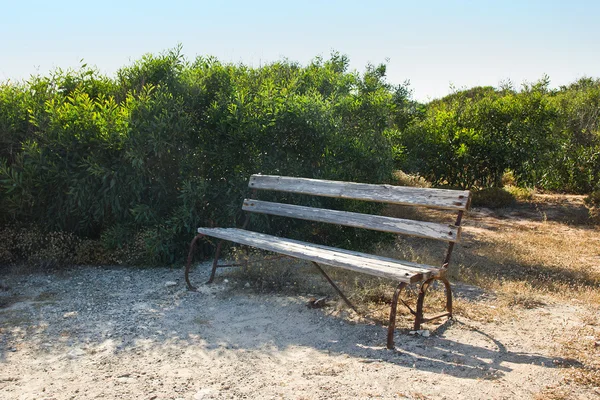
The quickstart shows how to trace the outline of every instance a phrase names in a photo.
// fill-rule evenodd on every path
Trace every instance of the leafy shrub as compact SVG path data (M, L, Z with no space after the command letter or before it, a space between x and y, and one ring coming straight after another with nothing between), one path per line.
M472 205L476 207L484 207L493 209L498 208L508 207L514 204L516 200L514 195L508 191L502 188L493 187L491 188L487 188L480 190L474 192L472 196Z
M394 171L393 177L394 181L393 182L394 185L416 187L427 188L431 187L431 183L426 180L422 177L417 174L408 174L400 170Z
M32 76L26 83L0 83L0 225L37 226L41 233L62 232L47 248L46 258L64 260L57 255L78 248L71 235L87 245L77 260L96 257L113 262L144 264L171 263L181 260L197 226L235 226L243 220L240 204L247 193L247 179L252 173L274 174L365 182L399 182L419 186L429 185L477 189L509 185L514 198L527 199L531 192L516 186L585 193L600 189L600 81L586 78L551 92L547 78L521 89L480 87L454 93L425 105L412 101L408 86L388 84L385 65L368 65L363 74L348 70L349 58L334 52L328 61L318 57L306 66L283 60L257 68L223 63L209 56L186 61L179 47L158 55L147 55L108 78L86 65L75 71L58 70L46 76ZM269 226L258 216L252 220L264 231L305 238L313 235L325 244L355 247L367 246L383 237L348 228L337 229L282 219ZM374 206L314 198L309 205L367 211ZM484 204L508 204L507 192L498 190L478 193ZM0 255L6 259L25 257L27 249L15 250L14 244L0 244ZM102 243L102 252L93 252L89 241ZM399 167L407 174L391 175Z
M517 186L517 181L515 176L513 172L509 170L504 172L501 179L501 184L503 187L510 186Z
M524 188L510 185L509 186L505 186L503 189L508 192L512 195L514 196L515 200L522 201L527 201L532 200L533 196L533 190L528 188Z
M547 161L546 154L552 146L552 129L555 112L546 96L548 81L542 81L535 85L526 87L519 93L509 90L496 90L492 88L477 88L457 93L429 104L423 118L410 126L400 136L398 145L404 149L403 167L409 172L418 172L435 186L444 185L463 188L488 187L501 187L504 172L510 169L521 184L535 184Z
M0 86L0 210L0 223L43 227L43 233L60 232L86 240L99 240L114 262L133 264L174 263L185 257L187 244L198 226L234 226L242 221L241 203L247 192L247 178L254 173L274 174L367 182L390 181L395 155L390 139L395 135L394 113L409 106L404 100L408 93L385 82L385 66L368 66L363 74L348 71L349 59L336 53L328 60L316 59L305 68L285 60L258 68L220 63L217 59L200 57L189 63L177 48L160 55L148 55L119 71L115 79L102 76L95 70L84 66L78 71L57 71L46 77L34 77L24 84ZM334 233L311 227L297 228L296 223L283 220L276 226L263 228L305 236L316 234L328 244L365 245L377 239L344 228ZM88 247L79 253L78 261L95 255Z
M392 137L395 147L402 150L397 160L398 166L408 172L421 174L436 186L444 184L466 188L475 187L498 187L509 185L579 193L588 193L599 188L600 175L600 79L583 78L572 84L556 90L548 89L549 79L545 77L536 84L525 84L520 92L510 88L478 87L457 92L426 105L425 110L400 132Z
M72 264L76 262L82 243L81 239L74 235L66 232L59 232L55 231L45 232L34 226L22 227L6 226L0 229L0 263L15 263L24 262L33 265L51 266L61 264ZM98 263L99 258L90 259L89 262L79 256L81 263Z
M588 207L591 220L596 223L600 223L600 190L597 190L585 197L584 202L587 207Z
M600 175L600 79L583 78L550 94L549 98L558 112L554 125L555 145L552 151L548 156L550 163L541 180L540 185L546 189L580 193L588 193L599 189Z

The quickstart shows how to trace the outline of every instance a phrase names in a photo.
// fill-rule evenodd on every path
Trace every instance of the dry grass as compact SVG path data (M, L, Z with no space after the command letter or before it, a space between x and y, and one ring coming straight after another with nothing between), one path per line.
M596 387L600 387L600 307L593 307L580 316L581 324L570 330L564 335L557 339L561 347L561 355L574 359L578 361L578 365L564 365L567 369L567 381L586 386Z
M405 186L420 187L427 188L431 187L431 183L422 177L418 175L414 174L408 174L398 169L393 175L394 180L393 185Z
M587 226L570 226L555 222L537 222L520 219L507 220L486 226L477 222L465 228L467 235L464 245L458 248L455 257L457 267L454 274L456 279L507 295L518 293L534 296L549 296L558 301L576 301L600 305L600 231L597 227Z
M456 247L451 275L452 280L476 286L493 293L497 297L492 301L474 301L458 297L454 304L456 313L471 319L487 322L501 321L515 317L520 309L531 309L554 303L578 304L588 311L580 317L581 324L560 334L557 338L559 356L577 361L569 365L564 365L567 382L591 387L600 387L600 227L590 221L581 196L539 195L533 194L530 201L518 203L515 207L494 212L484 209L472 211L465 221L462 245ZM401 239L390 252L426 263L435 263L442 246L412 239ZM569 391L562 388L547 388L537 398L560 399L571 399ZM421 219L432 219L425 214ZM396 214L404 212L396 208Z
M228 258L242 265L223 274L217 274L217 279L230 278L235 286L241 289L249 289L259 293L284 292L288 294L322 294L327 292L325 285L318 279L317 272L311 264L301 260L285 257L281 258L269 256L265 257L264 253L246 248L242 251L237 248L232 248Z
M534 400L570 400L574 398L571 392L568 388L558 387L551 386L546 388L546 389L539 393L534 396Z
M501 295L506 295L519 302L514 295L549 296L559 301L570 300L600 303L600 226L590 224L582 196L534 195L531 202L519 203L514 208L493 211L484 209L474 210L468 214L464 222L462 243L455 247L450 271L452 279L496 291ZM400 237L394 246L378 251L382 254L435 265L439 265L444 253L445 244L439 242ZM452 215L444 215L438 211L423 211L401 207L389 207L387 215L425 220L442 220L452 222ZM524 304L529 302L522 299Z

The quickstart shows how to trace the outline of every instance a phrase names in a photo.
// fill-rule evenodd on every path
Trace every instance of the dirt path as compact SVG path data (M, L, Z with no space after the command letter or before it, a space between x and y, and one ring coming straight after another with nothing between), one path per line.
M555 306L526 310L523 318L501 324L484 324L469 321L459 315L454 323L445 323L428 338L408 335L406 330L397 332L397 351L385 350L385 327L366 324L353 324L328 314L328 309L307 309L304 298L253 294L251 290L232 290L227 283L200 286L199 292L186 292L182 279L182 271L169 269L97 268L88 267L51 274L39 273L27 276L4 272L0 274L0 399L225 399L229 398L294 399L378 398L443 399L528 399L547 388L561 385L561 370L557 367L553 339L572 324L577 324L575 307ZM195 270L194 281L200 282L208 267ZM575 398L589 398L589 393L574 393Z

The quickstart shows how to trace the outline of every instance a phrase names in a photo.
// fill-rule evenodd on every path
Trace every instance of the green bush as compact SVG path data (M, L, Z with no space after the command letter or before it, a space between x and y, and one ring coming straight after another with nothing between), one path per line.
M398 146L404 148L403 168L409 172L417 172L437 186L442 185L464 188L489 187L501 187L504 172L511 170L521 184L535 184L543 168L549 162L545 156L552 147L552 130L555 112L546 97L548 81L542 81L517 93L511 90L498 90L491 88L477 88L457 93L429 104L425 116L407 128L399 138Z
M514 196L515 200L522 201L529 201L533 199L533 196L534 192L532 189L514 186L512 185L508 185L503 188L504 190L508 192L513 196Z
M44 256L61 262L57 255L70 248L83 262L88 257L122 263L147 264L179 262L185 255L187 244L198 226L233 226L242 223L241 201L247 194L247 178L254 173L285 175L364 182L406 182L410 184L496 190L478 191L482 204L508 204L516 198L527 199L532 187L585 194L600 189L600 80L587 78L552 91L547 78L521 89L480 87L458 92L425 105L412 101L407 84L393 86L385 80L386 67L369 65L363 73L349 71L348 57L335 53L327 60L318 58L306 66L287 61L275 62L258 68L222 63L208 56L186 61L178 47L160 55L146 55L109 78L84 65L78 71L56 71L46 76L35 76L22 83L0 83L0 226L37 227L41 233L63 232ZM337 229L279 218L269 225L259 215L252 220L259 230L302 238L313 237L326 244L357 248L367 246L383 236L348 228ZM310 205L373 212L379 206L312 198L294 198ZM0 243L0 257L4 260L28 256L26 251ZM93 252L89 241L101 243L102 251ZM72 237L89 246L79 250ZM400 168L407 174L393 177L393 170ZM510 184L513 195L498 188Z
M479 187L499 187L508 184L524 187L538 187L547 190L586 193L599 188L600 176L600 79L585 78L556 90L549 90L549 80L546 76L536 84L526 85L519 91L509 88L478 87L457 92L428 104L424 113L416 116L407 127L391 138L395 147L402 150L397 160L398 167L410 173L419 173L436 186L445 185L464 188Z
M493 187L475 191L472 196L472 205L476 207L484 207L494 209L508 207L514 204L516 200L515 196L511 193L502 188Z
M43 232L62 232L85 240L98 240L115 262L138 264L172 263L182 259L197 226L235 226L242 221L241 202L247 194L247 180L252 173L274 174L367 182L388 182L392 175L395 153L390 140L396 133L394 123L397 110L406 108L402 90L385 82L385 66L368 66L363 74L348 71L349 59L336 53L328 60L318 59L304 67L291 62L277 62L258 68L222 63L213 58L200 57L190 62L181 57L180 48L160 55L148 55L109 78L85 66L78 71L57 71L47 77L34 77L22 84L3 84L0 91L0 224L43 227ZM297 229L296 223L282 220L275 226L261 228L305 237L316 234L327 244L364 245L378 238L344 228L333 233L317 227ZM348 203L339 203L340 207L359 207Z
M550 164L541 180L540 185L546 189L578 193L589 193L600 188L600 79L583 78L572 84L562 87L558 91L551 93L550 100L558 111L555 127L556 144L548 157Z
M597 190L585 197L584 202L587 207L588 207L589 211L590 219L596 223L600 223L600 190Z

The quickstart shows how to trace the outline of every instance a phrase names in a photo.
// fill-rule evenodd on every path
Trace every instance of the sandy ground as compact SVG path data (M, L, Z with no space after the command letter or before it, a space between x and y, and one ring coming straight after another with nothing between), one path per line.
M556 358L552 339L576 323L577 308L572 306L549 306L523 311L523 317L509 322L485 324L470 321L460 316L442 325L427 338L408 334L408 326L399 326L396 337L397 351L385 350L386 327L365 323L352 323L334 316L328 308L310 309L305 306L307 298L253 293L251 289L232 289L228 282L200 286L198 293L185 290L181 270L84 267L53 273L16 274L0 270L0 399L279 399L398 398L423 399L529 399L549 387L559 387L563 379L557 364L570 361ZM202 265L194 271L194 281L199 282L208 275L208 265ZM589 398L595 393L574 393L576 398Z

